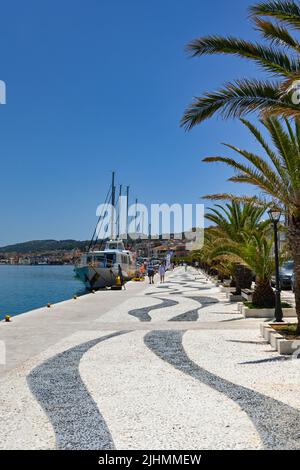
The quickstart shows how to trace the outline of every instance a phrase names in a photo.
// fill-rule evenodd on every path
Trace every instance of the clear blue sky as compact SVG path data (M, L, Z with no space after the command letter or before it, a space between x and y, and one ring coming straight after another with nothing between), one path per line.
M195 37L213 33L240 35L250 39L256 35L247 19L248 0L217 0L213 2L197 0L176 1L172 0L26 0L11 0L2 4L0 33L1 55L0 79L7 83L7 104L0 107L1 204L0 209L1 226L0 245L33 239L56 238L89 239L96 221L95 210L98 203L102 202L109 184L111 170L118 170L118 181L132 186L132 197L137 196L141 202L198 203L203 194L228 190L241 191L241 187L224 181L231 172L223 167L199 163L202 157L223 152L220 142L224 141L252 148L254 142L238 122L213 119L188 133L179 127L179 121L186 106L194 96L219 87L225 81L244 76L257 77L259 73L252 64L234 58L208 57L197 59L189 59L184 51L185 44Z

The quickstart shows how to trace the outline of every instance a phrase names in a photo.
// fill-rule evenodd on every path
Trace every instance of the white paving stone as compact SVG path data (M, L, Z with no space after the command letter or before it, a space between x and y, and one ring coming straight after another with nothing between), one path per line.
M85 323L90 329L68 333L67 323L61 324L66 334L63 338L3 376L0 382L1 449L99 449L249 449L278 448L295 449L300 447L300 400L299 396L300 368L297 361L279 357L259 336L258 321L242 320L235 303L229 303L224 293L203 276L191 269L186 272L180 267L168 275L166 284L141 287L130 286L125 298L118 292L119 303L107 308L102 313L100 299L107 299L107 294L91 296L85 301L76 303L76 319L81 318L80 305L85 305L81 315L86 314L88 304L93 310L93 320ZM53 309L56 319L67 308L68 318L72 318L72 303L68 302ZM177 321L185 312L191 312L195 321ZM14 322L18 328L31 319L31 314ZM211 330L212 322L219 327ZM38 323L38 314L34 314L35 322ZM44 324L49 320L43 317Z

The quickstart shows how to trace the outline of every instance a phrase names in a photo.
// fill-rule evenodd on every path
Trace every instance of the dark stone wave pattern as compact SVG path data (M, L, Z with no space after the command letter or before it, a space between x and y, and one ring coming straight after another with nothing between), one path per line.
M186 284L185 287L190 288L192 288L196 290L208 290L214 287L215 287L215 286L211 284L212 285L206 285L205 287L192 285L188 284Z
M215 298L211 297L207 297L201 296L202 297L188 296L183 296L186 298L193 299L191 300L197 301L202 305L197 309L192 310L176 316L170 319L169 321L197 321L199 317L199 309L204 308L208 305L213 304L220 302Z
M171 318L169 321L197 321L199 316L198 311L198 309L194 309L187 312L183 313Z
M203 309L206 305L207 305L219 303L219 301L217 298L205 296L185 296L185 298L191 299L200 303Z
M34 368L27 377L27 382L31 391L47 415L53 427L56 437L56 448L60 450L64 449L77 450L110 450L115 449L113 440L105 421L92 397L81 379L79 371L79 364L82 357L89 349L102 342L126 333L121 331L111 334L80 344L53 357Z
M160 358L191 377L221 393L238 404L251 420L256 428L265 449L285 449L287 448L300 449L300 411L284 403L260 393L242 386L233 383L214 374L199 366L189 358L184 349L182 342L184 331L153 331L145 335L144 342L149 349Z
M151 322L151 317L149 314L150 311L173 306L177 305L180 302L172 300L156 297L154 298L158 299L162 301L160 304L147 307L143 307L138 309L134 309L129 311L128 314L133 316L137 318L142 322Z

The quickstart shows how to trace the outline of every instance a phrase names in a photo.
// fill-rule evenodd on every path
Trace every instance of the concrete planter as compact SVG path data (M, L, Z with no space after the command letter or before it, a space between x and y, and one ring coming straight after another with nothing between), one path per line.
M285 338L282 334L268 324L260 324L261 334L268 343L272 346L274 350L277 350L279 354L286 355L292 355L300 346L300 341L293 339L290 340ZM286 323L280 323L280 326L289 325ZM273 324L274 326L277 324Z
M254 291L250 289L244 289L246 290L242 290L242 294L241 294L244 300L252 302L253 295Z
M221 286L220 287L221 292L227 293L226 294L235 292L236 288L235 287L223 286L225 285Z
M274 318L274 308L270 309L251 309L243 304L241 313L243 314L244 318ZM296 317L296 312L294 308L283 308L283 316L286 317Z
M238 302L237 305L237 309L238 313L242 314L242 312L243 302Z
M227 298L228 298L230 302L239 302L243 300L243 297L241 295L227 294Z

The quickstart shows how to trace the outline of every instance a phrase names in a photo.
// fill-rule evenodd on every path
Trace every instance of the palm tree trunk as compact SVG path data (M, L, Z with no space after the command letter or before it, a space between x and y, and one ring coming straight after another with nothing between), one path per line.
M240 296L242 288L243 289L249 289L251 288L252 280L252 276L253 278L252 272L249 268L244 265L240 264L236 264L235 267L235 273L234 275L236 287L236 294Z
M289 242L291 251L293 255L294 263L295 281L294 285L295 291L296 314L298 319L297 334L300 334L300 219L296 220L294 217L290 221L288 234L289 236Z
M252 299L252 303L257 307L262 308L271 308L275 307L275 294L271 286L270 280L266 279L261 279L257 278L256 280L255 287Z

